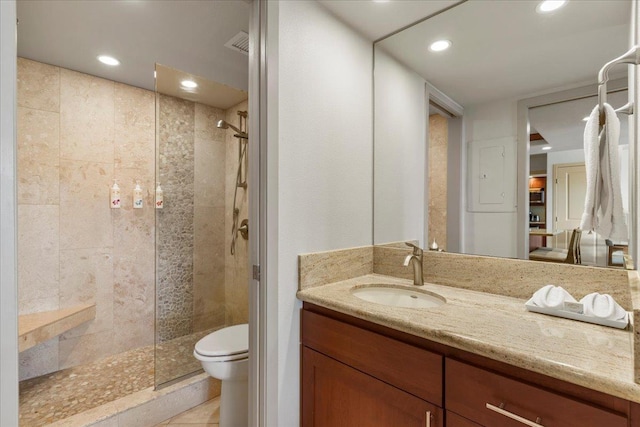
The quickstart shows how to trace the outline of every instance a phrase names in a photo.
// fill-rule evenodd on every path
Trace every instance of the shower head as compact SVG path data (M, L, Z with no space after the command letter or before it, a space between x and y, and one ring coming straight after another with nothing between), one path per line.
M241 138L248 139L248 133L244 132L235 126L231 124L230 124L224 120L219 120L217 123L217 128L223 129L227 129L229 128L233 129L236 133L235 137Z
M217 123L217 127L222 129L226 129L230 128L239 133L243 133L240 129L231 124L228 123L224 120L219 120Z

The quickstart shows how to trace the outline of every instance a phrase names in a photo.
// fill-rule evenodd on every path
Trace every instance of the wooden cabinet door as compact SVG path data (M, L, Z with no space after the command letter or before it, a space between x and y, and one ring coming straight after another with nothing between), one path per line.
M393 426L414 427L443 427L442 418L442 410L438 407L313 350L303 346L302 365L302 427L388 427Z
M446 415L446 427L482 427L482 426L469 420L454 413L447 410Z

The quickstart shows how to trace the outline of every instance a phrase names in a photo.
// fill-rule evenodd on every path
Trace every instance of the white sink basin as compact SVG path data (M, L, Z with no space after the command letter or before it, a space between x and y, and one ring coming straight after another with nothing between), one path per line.
M438 295L421 290L413 290L404 288L373 284L361 287L356 287L351 290L353 295L365 301L389 306L411 308L432 308L437 307L446 303L446 299Z

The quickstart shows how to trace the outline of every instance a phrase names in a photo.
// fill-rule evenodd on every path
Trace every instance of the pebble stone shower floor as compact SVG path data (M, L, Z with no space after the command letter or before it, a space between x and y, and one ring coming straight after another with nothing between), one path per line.
M61 420L150 387L154 386L154 346L152 345L104 358L93 363L70 368L20 382L20 427L40 427ZM191 371L198 371L201 367L200 362L193 357L192 352L196 342L211 331L205 331L185 336L158 346L158 365L163 367L157 374L160 381L172 379Z

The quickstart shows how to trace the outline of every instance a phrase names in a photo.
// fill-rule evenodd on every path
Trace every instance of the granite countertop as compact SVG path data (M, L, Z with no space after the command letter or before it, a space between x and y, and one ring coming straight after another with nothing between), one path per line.
M640 403L640 384L634 383L633 332L528 312L524 309L524 299L515 298L427 283L421 287L413 286L412 281L378 274L369 274L355 278L297 291L297 297L301 300L446 345L592 389ZM420 289L438 294L446 299L448 303L435 308L417 309L393 307L363 301L350 293L353 286L375 284L401 285L413 290Z

